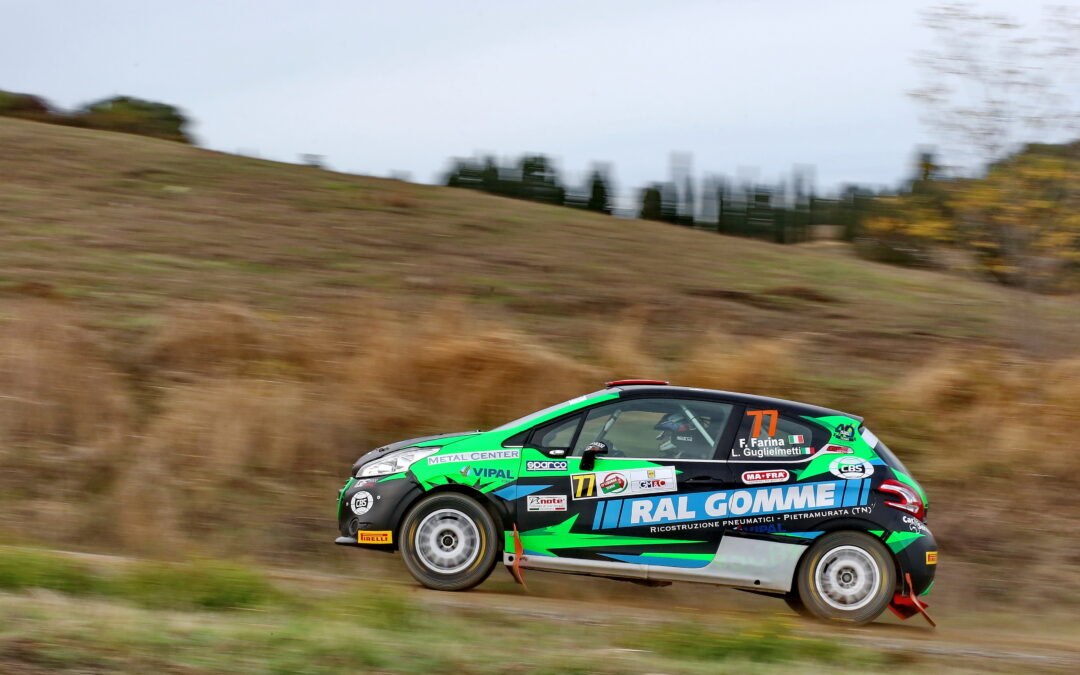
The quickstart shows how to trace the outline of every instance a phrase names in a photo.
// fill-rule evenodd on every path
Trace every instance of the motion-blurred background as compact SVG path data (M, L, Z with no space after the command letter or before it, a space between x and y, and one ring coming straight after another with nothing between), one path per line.
M1014 638L1016 658L973 660L972 668L1057 668L1076 655L1080 543L1072 533L1080 513L1080 127L1080 16L1075 5L818 2L371 3L201 2L167 5L102 0L94 3L0 2L0 541L0 670L332 672L350 670L620 672L651 669L692 672L756 662L927 667L947 658L902 642L881 648L874 633L804 635L783 607L731 591L657 589L539 576L528 597L497 573L472 600L448 601L415 591L394 558L333 548L335 497L353 459L386 441L492 425L627 376L791 398L860 413L927 487L942 560L931 606L971 632L952 635L960 643ZM626 616L663 616L674 625L631 640ZM469 646L486 634L515 655ZM1021 636L1005 617L1020 615L1031 629ZM259 614L205 613L244 606Z

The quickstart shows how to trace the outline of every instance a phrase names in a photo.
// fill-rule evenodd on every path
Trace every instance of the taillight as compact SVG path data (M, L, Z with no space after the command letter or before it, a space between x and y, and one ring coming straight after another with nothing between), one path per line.
M890 479L883 482L876 490L899 497L899 501L885 501L884 504L893 508L907 512L920 520L925 520L925 506L917 491L905 484Z

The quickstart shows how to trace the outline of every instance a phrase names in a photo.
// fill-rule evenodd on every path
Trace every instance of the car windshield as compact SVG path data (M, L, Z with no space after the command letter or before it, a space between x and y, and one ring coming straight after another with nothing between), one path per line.
M531 422L536 421L553 412L566 406L584 401L588 399L605 393L609 393L609 390L601 390L565 401L564 401L527 415L510 421L490 430L491 431L502 431L525 425Z

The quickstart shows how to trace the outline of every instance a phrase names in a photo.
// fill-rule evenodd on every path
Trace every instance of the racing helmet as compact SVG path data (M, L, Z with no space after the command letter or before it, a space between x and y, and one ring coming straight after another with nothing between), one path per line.
M707 453L710 448L708 443L683 412L672 412L665 415L652 429L660 431L656 438L660 443L658 448L661 452L676 456L692 456Z

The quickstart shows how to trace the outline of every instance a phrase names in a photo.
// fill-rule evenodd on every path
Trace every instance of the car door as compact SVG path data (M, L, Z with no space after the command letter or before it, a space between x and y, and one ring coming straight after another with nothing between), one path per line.
M553 444L560 432L554 422L537 430L522 454L540 453L549 459L523 459L520 488L530 493L518 502L517 517L526 553L590 560L600 563L689 567L707 564L717 547L722 530L719 523L696 519L689 504L700 493L718 489L730 480L725 463L716 460L717 448L730 446L737 406L727 402L668 397L624 398L599 405L559 423L576 428L565 461L550 458L565 451ZM583 465L587 448L598 446L607 453L596 456L594 466Z

